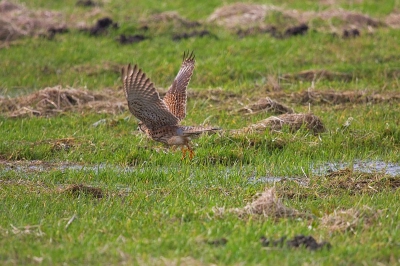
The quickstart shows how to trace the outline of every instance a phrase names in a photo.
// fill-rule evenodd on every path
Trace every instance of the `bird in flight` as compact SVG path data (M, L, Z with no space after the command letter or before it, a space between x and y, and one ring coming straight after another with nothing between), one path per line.
M192 76L195 65L195 57L192 51L190 54L185 52L183 56L183 61L180 69L172 84L163 99L161 99L152 82L146 75L137 65L131 66L130 64L126 67L122 68L122 78L124 90L130 112L140 120L139 125L140 130L156 141L164 143L171 146L174 145L181 146L183 155L183 160L188 150L190 159L194 158L194 152L190 145L191 138L199 135L204 132L213 132L220 129L214 127L194 126L188 126L180 125L180 122L186 115L187 87Z

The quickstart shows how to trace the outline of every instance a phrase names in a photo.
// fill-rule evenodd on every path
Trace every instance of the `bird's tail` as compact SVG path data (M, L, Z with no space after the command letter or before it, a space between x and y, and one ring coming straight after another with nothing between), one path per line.
M183 134L186 135L198 135L202 133L208 132L211 133L221 130L220 128L209 126L181 126L181 127L183 130Z

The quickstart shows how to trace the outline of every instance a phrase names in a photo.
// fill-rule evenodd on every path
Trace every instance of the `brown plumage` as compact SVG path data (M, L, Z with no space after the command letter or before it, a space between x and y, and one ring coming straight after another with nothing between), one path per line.
M192 51L191 55L184 53L182 65L178 73L163 100L160 97L153 84L143 71L136 65L133 67L129 64L127 67L122 69L122 78L125 94L127 99L130 112L141 121L139 123L139 128L154 140L170 145L181 145L184 159L186 152L185 145L189 151L190 159L195 155L190 145L190 141L191 137L197 136L204 132L219 130L213 127L191 126L183 126L178 124L186 115L186 105L187 95L186 90L193 72L195 65L195 57Z

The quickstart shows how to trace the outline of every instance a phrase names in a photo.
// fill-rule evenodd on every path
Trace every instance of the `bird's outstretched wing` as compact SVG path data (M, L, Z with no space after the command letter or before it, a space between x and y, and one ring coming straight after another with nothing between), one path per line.
M136 65L133 67L129 64L126 68L122 68L122 75L123 85L130 112L137 118L145 124L147 128L153 130L166 125L178 125L179 120L168 108L166 104L160 99L159 95L154 86L154 85L142 70Z
M195 65L195 57L193 53L185 52L183 56L183 61L180 70L175 78L173 83L167 92L163 100L168 108L174 116L181 120L186 116L187 87L190 81Z

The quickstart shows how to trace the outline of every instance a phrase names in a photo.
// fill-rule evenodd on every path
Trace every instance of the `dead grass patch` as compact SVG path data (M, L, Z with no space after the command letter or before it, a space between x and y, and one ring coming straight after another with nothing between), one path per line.
M98 113L108 113L113 114L120 113L126 110L126 105L125 101L122 101L122 92L118 92L110 90L105 90L101 92L96 92L71 88L64 89L59 86L54 87L49 87L31 94L15 98L0 98L0 112L5 113L7 116L12 118L32 116L46 116L44 117L54 116L69 111L81 112L88 111L94 111Z
M0 2L0 41L10 41L22 36L32 36L47 33L48 30L52 28L61 28L65 27L64 17L62 13L53 11L46 10L32 11L21 5L4 0Z
M333 213L324 215L321 219L320 227L326 228L330 231L337 232L347 232L345 231L355 232L356 228L360 226L367 228L369 227L378 219L382 212L382 210L375 210L365 205L362 209L351 208L346 210L335 210Z
M258 195L253 201L249 203L245 206L241 208L230 208L228 209L216 207L212 209L217 216L222 216L226 213L233 213L237 215L242 218L249 215L254 215L264 217L276 218L295 217L309 217L309 215L304 213L299 212L299 211L285 206L277 196L276 197L275 188L266 188L265 191Z
M373 92L359 91L358 90L352 91L331 91L333 90L323 91L308 90L297 93L292 93L292 98L298 102L305 104L305 103L324 104L331 104L333 105L349 103L359 104L372 103L381 103L400 102L400 94L396 92L377 93Z
M174 25L174 28L191 28L201 26L200 22L188 20L179 15L179 13L175 11L166 11L168 12L164 12L151 15L145 19L142 19L138 22L140 22L142 28L150 27L154 27L160 25L170 24Z
M268 10L273 10L277 8L257 4L237 3L233 4L227 5L216 9L208 18L207 21L211 23L215 23L218 25L223 26L229 28L233 28L244 25L248 26L256 24L262 24L267 14Z
M344 29L353 28L360 28L377 27L389 25L389 26L396 25L396 23L387 24L384 22L361 13L334 8L329 8L325 10L316 12L314 11L301 11L293 9L287 9L271 5L267 5L240 3L234 3L217 8L208 18L207 22L216 24L230 29L240 28L242 29L258 27L264 28L267 26L265 23L266 18L270 15L277 12L281 14L282 23L291 26L303 24L307 25L312 24L313 20L318 19L329 22L334 19L341 21L339 33ZM338 31L330 22L325 27L326 29L317 25L313 25L314 29L318 27L320 28L318 30ZM392 19L395 20L394 15Z
M353 171L353 170L349 168L345 168L331 173L326 176L323 182L324 188L329 189L336 189L347 190L350 194L363 193L371 193L380 192L389 189L397 189L400 185L400 179L380 173L369 173ZM315 186L319 186L321 184L315 184Z
M304 128L314 133L314 134L321 133L325 131L325 127L323 123L320 118L310 113L306 114L298 113L300 114L284 114L277 116L272 116L249 126L232 132L235 134L240 134L256 132L257 133L261 133L268 129L274 131L280 131L286 127L293 131L297 131L302 128Z
M398 11L393 12L386 17L385 19L385 23L391 27L394 28L399 29L400 27L400 11L396 10Z
M306 70L298 73L290 74L286 74L282 76L283 79L290 80L295 80L308 81L310 82L323 79L331 81L336 80L347 81L351 81L353 76L350 74L325 70Z

